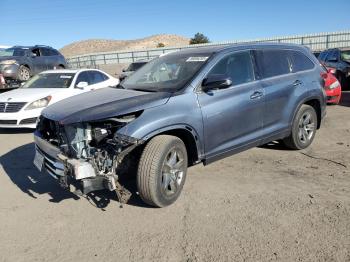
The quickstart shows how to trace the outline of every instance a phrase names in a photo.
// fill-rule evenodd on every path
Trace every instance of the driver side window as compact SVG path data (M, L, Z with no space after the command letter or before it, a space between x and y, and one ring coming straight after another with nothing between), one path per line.
M237 85L246 83L254 81L254 73L253 66L251 58L250 51L246 51L242 52L239 52L228 55L220 60L211 70L208 75L224 75L231 78L233 85Z
M40 56L40 52L39 48L34 48L36 49L32 49L32 53L36 55L35 56L39 57Z

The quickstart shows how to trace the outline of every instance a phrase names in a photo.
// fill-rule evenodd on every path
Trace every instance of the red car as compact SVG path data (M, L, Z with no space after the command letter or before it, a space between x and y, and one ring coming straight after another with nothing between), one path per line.
M325 89L327 97L327 103L330 104L338 104L340 100L341 96L341 90L342 92L341 86L339 82L335 76L333 75L332 68L327 68L327 73L326 73L324 78L325 82Z

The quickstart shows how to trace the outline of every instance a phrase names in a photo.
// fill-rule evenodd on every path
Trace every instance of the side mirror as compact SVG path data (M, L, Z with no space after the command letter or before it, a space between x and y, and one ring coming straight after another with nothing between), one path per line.
M205 92L215 89L224 89L229 87L232 85L232 81L231 78L226 75L222 74L214 74L209 76L203 80L202 85L202 90Z
M88 82L82 82L84 81L80 82L76 85L76 88L81 89L83 89L88 86Z

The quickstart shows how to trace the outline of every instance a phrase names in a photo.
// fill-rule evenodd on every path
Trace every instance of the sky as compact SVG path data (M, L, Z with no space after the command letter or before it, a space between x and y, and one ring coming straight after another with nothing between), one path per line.
M44 44L59 48L76 41L90 39L108 39L125 40L141 38L157 34L178 34L189 38L198 32L205 34L213 42L235 40L245 40L269 37L350 30L350 0L247 0L243 1L225 0L203 0L199 1L183 0L150 0L146 1L138 0L14 0L0 0L0 45L25 45Z

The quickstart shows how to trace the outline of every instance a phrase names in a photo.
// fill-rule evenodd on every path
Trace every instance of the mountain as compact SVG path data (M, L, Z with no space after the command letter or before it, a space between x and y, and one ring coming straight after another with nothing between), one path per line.
M156 48L159 43L163 43L167 47L189 45L189 39L185 37L176 35L168 34L160 34L140 39L130 40L118 40L96 39L92 39L75 42L67 45L60 49L60 51L65 57L69 57L86 54L110 51L123 51L138 50Z

